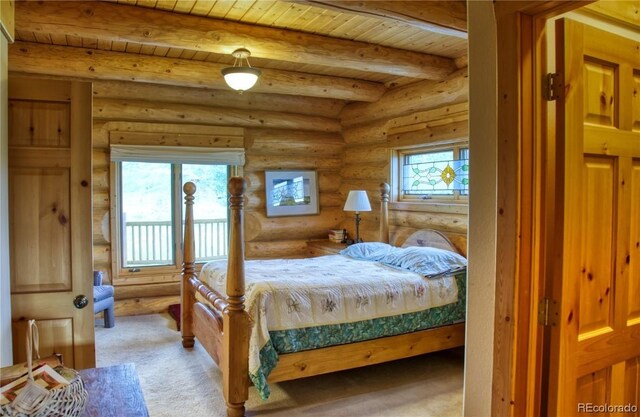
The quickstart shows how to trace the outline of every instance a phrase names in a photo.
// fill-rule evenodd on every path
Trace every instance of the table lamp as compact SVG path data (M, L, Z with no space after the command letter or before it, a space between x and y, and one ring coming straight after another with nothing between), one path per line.
M359 236L359 232L360 216L359 212L364 211L371 211L371 206L366 191L362 190L350 190L348 196L346 203L344 207L344 211L355 211L356 239L355 237L354 243L358 243L362 241Z

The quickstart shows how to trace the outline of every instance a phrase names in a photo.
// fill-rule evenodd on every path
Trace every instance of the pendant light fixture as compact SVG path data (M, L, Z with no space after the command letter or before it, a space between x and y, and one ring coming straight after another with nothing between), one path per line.
M241 93L253 87L261 74L260 70L250 66L248 58L251 54L250 51L244 48L241 48L234 51L232 55L235 59L233 67L228 67L221 70L221 72L227 85L233 89L238 91ZM243 59L247 63L243 66Z

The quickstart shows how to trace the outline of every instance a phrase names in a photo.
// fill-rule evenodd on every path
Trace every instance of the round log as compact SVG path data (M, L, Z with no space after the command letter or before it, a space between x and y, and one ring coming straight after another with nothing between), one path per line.
M446 141L457 141L469 139L469 135L468 120L463 120L443 125L425 128L420 130L389 135L388 143L390 147L398 147L413 146Z
M245 233L246 241L268 241L291 240L302 240L318 238L325 238L327 235L327 230L334 228L345 217L345 212L340 208L331 208L327 209L321 209L320 215L299 216L285 217L267 217L263 211L247 211L245 218Z
M305 157L297 156L285 159L268 156L247 154L245 161L245 169L254 171L258 171L268 169L272 170L283 169L301 169L306 170L310 169L337 170L342 166L342 158L323 158Z
M357 179L363 179L367 180L385 178L389 175L389 165L388 161L382 161L384 162L361 164L354 164L344 165L341 171L342 178Z
M463 116L468 119L468 102L461 102L463 103L453 104L429 110L418 112L405 116L393 118L388 121L388 128L391 132L395 130L406 126L424 123L429 123L451 117L458 117Z
M341 100L323 98L276 94L260 93L249 91L239 95L236 91L222 90L216 90L124 81L99 81L93 82L93 93L95 98L101 98L145 100L152 96L157 101L213 106L227 106L241 109L264 110L337 118L340 111L344 106L345 102Z
M92 129L92 147L95 149L108 149L110 144L109 139L109 133L106 127L108 122L95 120L94 119Z
M466 233L468 229L468 216L463 214L450 214L422 212L411 212L390 210L390 225L416 228L417 229L430 228L438 230L451 232Z
M319 158L338 158L342 157L344 149L344 144L328 143L296 142L270 142L254 141L246 144L246 151L247 155L266 155L274 157L286 157L286 158L298 156L311 156Z
M279 241L253 242L245 242L246 256L249 259L289 258L292 257L303 257L306 253L307 249L306 240L283 240Z
M366 144L380 142L386 142L388 128L386 119L365 124L343 128L342 134L346 144Z
M108 148L104 149L92 149L92 167L95 169L108 169L111 163L110 158L110 152Z
M92 199L93 205L93 209L100 208L104 208L109 209L110 207L110 193L107 191L99 191L97 192L93 192Z
M109 266L111 263L111 248L109 244L96 244L95 241L92 247L93 251L93 261L94 269L101 269L105 266Z
M362 145L351 145L346 147L344 154L344 164L367 164L371 163L375 164L388 163L390 156L390 150L387 144L379 145Z
M285 129L305 130L331 132L339 132L341 127L337 120L323 117L259 110L245 110L226 107L212 107L200 105L144 101L138 100L94 99L94 119L103 119L142 122L186 123L246 127L269 127Z
M342 155L344 148L344 141L339 133L329 133L309 131L284 130L280 129L247 129L245 135L245 146L248 152L267 155L292 155L299 154L307 156L314 155L322 157L327 156L335 157Z
M95 245L110 245L110 223L109 225L110 217L110 213L109 208L101 207L96 207L94 202L94 208L92 214L92 225L93 223L92 231L92 240Z
M110 182L110 169L107 167L94 167L93 171L92 184L92 189L95 191L109 190Z
M391 90L384 94L380 100L372 103L353 103L345 106L340 115L341 125L348 127L382 119L387 119L415 112L437 108L449 104L454 104L468 101L468 72L466 67L455 72L442 81L422 81Z
M349 191L354 190L363 190L367 191L372 208L375 211L374 204L376 207L379 202L380 195L379 188L379 184L383 182L389 182L384 178L377 178L379 179L363 180L351 180L340 185L339 192L343 197L346 201Z

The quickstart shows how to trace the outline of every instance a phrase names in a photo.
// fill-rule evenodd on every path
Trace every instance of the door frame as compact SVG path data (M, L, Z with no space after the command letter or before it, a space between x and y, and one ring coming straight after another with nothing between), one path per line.
M491 410L494 416L528 416L545 415L546 401L542 386L544 374L543 341L548 331L538 324L538 301L546 294L544 282L545 272L553 263L544 261L550 252L545 246L545 233L552 225L548 220L553 218L553 199L544 200L547 181L545 157L547 152L547 129L552 127L553 121L548 119L547 104L541 96L543 76L546 72L545 51L546 46L545 25L548 19L581 7L593 1L497 1L494 6L497 34L497 116L498 150L497 195L498 203L496 261L496 286Z

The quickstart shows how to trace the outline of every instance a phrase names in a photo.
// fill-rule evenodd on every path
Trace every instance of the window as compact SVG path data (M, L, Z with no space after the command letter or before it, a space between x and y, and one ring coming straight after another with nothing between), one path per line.
M120 261L123 268L131 268L169 266L179 268L182 260L181 254L183 221L176 225L176 219L183 218L182 184L190 180L197 184L197 203L194 207L194 234L196 261L202 262L227 256L227 217L226 190L229 167L225 165L206 165L153 162L121 161L117 163L118 175L120 187L119 216L120 230Z
M397 197L396 201L402 202L421 201L434 199L445 200L463 200L468 196L469 188L469 150L466 144L459 145L433 146L415 149L397 151L397 171L395 184Z
M244 148L215 148L157 145L111 144L110 151L114 181L111 190L113 223L112 228L112 260L115 283L147 283L174 282L179 280L183 257L184 194L182 188L183 184L188 181L195 182L197 189L194 210L194 236L196 263L227 257L228 234L227 183L230 175L241 175L241 168L244 164ZM120 131L118 137L124 136Z

